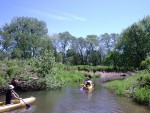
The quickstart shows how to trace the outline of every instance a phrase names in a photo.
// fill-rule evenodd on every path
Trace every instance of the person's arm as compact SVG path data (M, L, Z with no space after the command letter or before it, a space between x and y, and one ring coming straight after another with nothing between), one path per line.
M19 98L19 96L16 92L12 90L12 96L17 99L20 100L23 98Z

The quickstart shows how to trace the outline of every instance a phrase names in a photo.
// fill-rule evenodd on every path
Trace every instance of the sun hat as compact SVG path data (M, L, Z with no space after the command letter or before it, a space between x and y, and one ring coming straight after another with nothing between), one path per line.
M14 86L13 85L9 85L9 89L14 89Z

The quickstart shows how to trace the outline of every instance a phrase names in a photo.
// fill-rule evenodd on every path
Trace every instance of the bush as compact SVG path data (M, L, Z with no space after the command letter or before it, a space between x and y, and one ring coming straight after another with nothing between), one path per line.
M142 69L146 69L150 71L150 57L148 57L148 58L141 62L141 67Z
M7 88L7 83L5 79L3 79L0 75L0 92L6 90Z
M137 88L135 91L134 95L134 99L138 102L143 104L150 105L150 89L145 87L141 88Z
M38 77L46 79L45 80L46 88L48 88L53 89L58 87L62 87L62 83L63 85L64 83L63 79L59 76L58 75L57 73L58 69L56 68L55 59L53 55L53 52L51 51L44 51L42 56L38 57L40 58L35 59L32 61L33 65L35 68L34 67L34 72L40 73L39 74L40 76Z

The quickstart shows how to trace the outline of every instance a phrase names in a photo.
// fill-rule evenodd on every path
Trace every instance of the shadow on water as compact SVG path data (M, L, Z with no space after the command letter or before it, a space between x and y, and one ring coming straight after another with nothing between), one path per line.
M80 89L79 84L75 83L72 83L67 85L63 88L58 90L44 91L33 92L21 93L20 96L25 97L35 96L36 98L36 100L30 109L25 109L15 110L8 113L149 113L150 111L150 110L145 107L141 105L139 105L133 102L131 99L123 97L120 97L110 92L110 91L103 87L99 79L98 79L94 81L95 87L94 85L94 90L88 93L87 92L83 90L82 92Z

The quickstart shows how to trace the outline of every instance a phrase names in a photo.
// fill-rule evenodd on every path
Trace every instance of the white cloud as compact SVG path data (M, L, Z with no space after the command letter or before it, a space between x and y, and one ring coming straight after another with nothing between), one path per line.
M84 18L76 16L72 16L72 18L73 18L80 21L88 21Z
M74 20L86 22L84 21L87 21L85 18L81 17L71 14L67 13L63 13L63 15Z
M87 20L85 18L77 16L72 14L66 13L62 13L54 11L53 12L49 12L36 10L30 10L30 12L37 14L43 17L45 17L51 19L59 20L68 21L79 21L86 22Z

